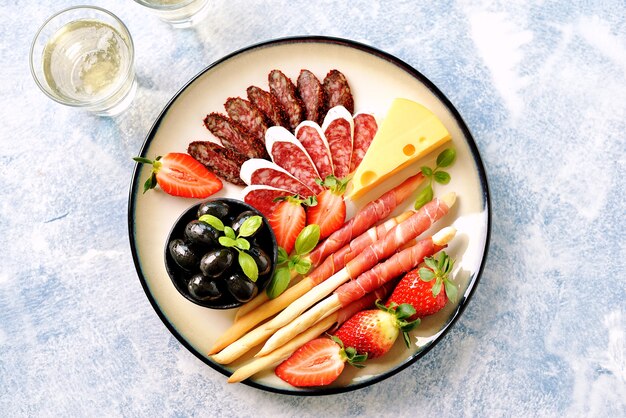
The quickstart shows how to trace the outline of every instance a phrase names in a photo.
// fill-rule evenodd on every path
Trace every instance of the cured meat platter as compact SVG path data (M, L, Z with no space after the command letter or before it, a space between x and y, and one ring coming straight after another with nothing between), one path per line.
M316 108L306 109L313 122L301 124L288 117L284 126L264 127L266 149L247 146L245 156L228 154L230 150L214 145L219 141L211 132L229 122L223 118L225 103L229 114L252 115L240 97L248 97L262 108L264 102L263 89L270 90L274 82L280 90L282 76L295 80L301 75L322 79L336 69L348 79L354 101L347 106L351 122L364 114L373 120L357 123L382 123L394 99L403 98L419 103L434 113L450 134L457 156L454 164L448 171L452 180L436 187L436 196L456 192L456 205L425 234L437 232L443 226L456 227L456 238L448 245L447 253L456 259L455 280L459 290L459 298L434 315L424 318L419 327L412 331L410 349L397 342L386 356L370 360L364 369L347 368L332 385L310 388L296 388L281 380L270 370L256 374L242 383L267 391L290 394L317 395L350 391L375 383L415 363L441 339L461 314L475 289L483 268L489 240L490 224L489 194L485 172L474 140L458 112L437 87L411 66L384 52L352 41L325 37L298 37L281 39L250 46L216 61L187 83L166 106L153 125L140 151L141 157L152 158L172 152L185 152L199 146L201 151L226 153L226 164L215 169L216 174L231 178L215 196L244 200L249 189L259 186L245 186L264 176L279 185L292 184L305 190L316 190L315 182L298 181L289 164L277 165L267 159L266 150L274 160L284 153L286 158L294 158L294 147L305 149L309 139L311 146L310 169L318 173L331 167L345 166L342 176L356 169L340 152L332 152L333 146L341 147L341 138L323 138L330 151L325 162L317 134L335 121L334 116ZM149 174L150 168L138 165L133 174L130 191L128 215L130 244L139 279L155 311L179 342L210 367L227 376L251 358L251 352L229 365L219 364L208 355L210 348L233 322L236 314L236 309L219 310L202 307L181 296L169 279L164 263L164 250L170 229L181 213L201 200L180 198L161 193L142 193L142 183ZM423 166L434 166L436 151L397 171L357 197L347 200L349 218L367 203L419 172ZM394 210L392 217L413 208L413 197ZM249 135L262 139L263 134L248 130ZM220 138L222 144L228 143L230 137ZM286 137L293 134L300 142ZM243 126L250 121L238 120ZM246 144L255 144L252 137Z

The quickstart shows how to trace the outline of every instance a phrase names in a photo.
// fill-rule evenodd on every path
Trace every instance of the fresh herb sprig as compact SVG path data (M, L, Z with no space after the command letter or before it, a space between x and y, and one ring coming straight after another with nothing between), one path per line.
M454 260L450 258L446 252L442 251L436 256L425 258L424 261L427 267L423 267L418 270L420 279L427 282L435 280L432 290L433 297L437 297L441 290L444 285L446 294L449 300L456 303L457 293L457 287L451 282L450 277L454 264Z
M426 166L421 167L422 174L428 179L428 183L426 185L419 193L414 206L416 210L422 207L433 199L434 194L432 185L433 181L443 185L450 183L451 178L450 174L446 171L440 169L451 166L454 162L456 158L456 152L454 148L449 148L442 151L438 156L436 161L436 165L434 169Z
M261 227L263 222L261 217L257 215L252 216L246 219L241 225L237 234L230 226L225 226L220 219L212 215L207 214L201 216L198 220L208 224L224 234L217 239L223 247L235 249L238 253L238 262L243 272L251 281L255 282L258 278L258 267L253 257L245 251L250 250L250 244L246 237L250 237Z
M266 289L266 293L270 299L275 298L284 292L288 286L291 280L291 272L293 271L303 275L309 272L312 266L311 261L305 256L315 248L319 241L320 237L320 227L316 224L312 224L305 227L298 235L295 242L294 253L291 257L282 247L278 247L277 266L271 279Z

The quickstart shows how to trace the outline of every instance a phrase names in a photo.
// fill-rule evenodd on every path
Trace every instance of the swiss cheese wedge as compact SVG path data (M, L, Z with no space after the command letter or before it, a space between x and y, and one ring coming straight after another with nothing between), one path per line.
M387 114L375 136L361 163L355 171L346 196L357 198L400 170L421 158L451 139L450 134L436 115L422 105L408 99L398 98L393 101Z

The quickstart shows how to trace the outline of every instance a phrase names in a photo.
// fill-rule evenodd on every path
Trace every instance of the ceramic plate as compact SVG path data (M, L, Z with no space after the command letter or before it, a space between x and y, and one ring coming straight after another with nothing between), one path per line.
M459 197L452 211L434 226L430 233L448 225L456 226L458 233L447 251L456 260L455 279L460 288L458 304L449 304L436 315L426 318L412 334L413 345L408 350L400 340L390 352L381 358L369 361L364 369L346 368L340 378L331 386L305 390L294 388L277 378L271 370L256 375L243 383L272 392L311 395L345 392L372 384L392 375L414 363L439 341L461 313L475 288L483 266L489 239L490 223L489 195L484 169L476 146L467 127L449 100L425 77L407 64L384 52L351 41L322 37L306 37L276 40L252 46L236 52L210 65L180 90L159 116L143 144L140 155L151 158L171 152L185 152L189 143L195 140L215 140L202 124L203 118L210 112L223 112L223 104L228 97L245 96L247 86L256 85L267 89L267 75L273 69L280 69L294 81L302 68L309 69L321 79L333 68L344 73L350 84L355 99L355 111L371 112L381 121L394 98L403 97L422 103L437 115L451 133L458 160L449 170L452 180L447 186L436 185L435 192L439 196L454 190ZM159 190L142 194L142 186L151 168L137 166L133 174L129 200L129 229L131 248L139 278L150 302L167 327L183 345L208 365L227 376L241 361L227 367L214 363L205 354L216 339L233 321L235 310L214 310L201 307L186 299L176 291L165 270L163 251L168 232L179 215L197 201L169 196ZM349 213L417 171L424 165L433 165L439 150L397 174L359 200L349 205ZM216 196L240 198L241 187L226 184ZM393 213L398 214L412 207L412 198Z

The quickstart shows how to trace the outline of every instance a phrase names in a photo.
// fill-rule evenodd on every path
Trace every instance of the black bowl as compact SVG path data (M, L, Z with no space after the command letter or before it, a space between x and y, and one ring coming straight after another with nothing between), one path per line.
M224 286L220 286L224 293L218 300L202 301L195 298L189 293L188 284L191 277L198 272L192 272L182 269L174 260L168 248L169 242L176 238L184 239L184 231L187 224L194 219L198 219L197 215L198 209L203 202L190 207L181 214L174 224L165 243L164 257L166 270L175 287L179 293L192 302L204 307L216 309L228 309L237 307L243 304L230 295ZM264 290L273 274L278 252L276 239L267 219L256 209L240 200L225 198L207 199L213 201L222 201L229 205L230 211L228 215L231 219L246 211L251 211L263 218L263 224L260 229L255 235L254 239L260 248L264 250L273 262L269 273L260 276L256 282L259 293ZM230 221L224 220L224 225L230 225ZM215 280L219 283L222 278L219 277Z

